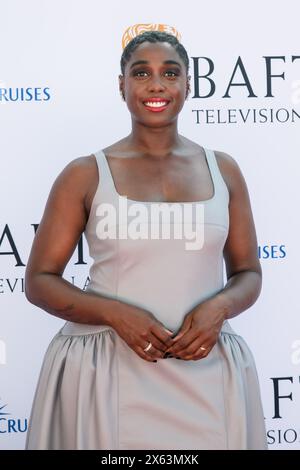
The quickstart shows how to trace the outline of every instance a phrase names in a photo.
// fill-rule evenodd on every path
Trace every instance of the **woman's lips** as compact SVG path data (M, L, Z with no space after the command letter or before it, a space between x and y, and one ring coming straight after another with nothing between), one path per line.
M160 112L166 109L169 103L169 101L165 100L150 100L148 101L144 101L143 103L144 105L149 111L154 112Z

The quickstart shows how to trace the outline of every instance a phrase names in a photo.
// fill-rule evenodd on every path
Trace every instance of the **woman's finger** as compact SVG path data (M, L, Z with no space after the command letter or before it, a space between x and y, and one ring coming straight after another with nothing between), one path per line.
M185 348L181 350L176 352L175 356L179 356L179 357L187 359L191 359L194 357L199 357L197 358L203 357L207 355L209 350L212 348L213 344L215 344L215 340L210 337L202 335L200 336L199 336L191 343Z
M199 338L199 332L194 329L190 329L182 338L177 341L173 345L168 348L166 352L176 355L178 353L180 353L188 347L195 341Z
M137 346L135 350L136 354L137 354L143 359L149 362L157 362L158 357L156 357L153 355L148 352L150 351L145 352L142 347L138 346Z
M146 351L144 351L148 354L157 358L161 358L163 357L165 353L166 346L165 344L160 342L154 335L150 334L149 339L145 342L143 347L142 348L143 350L149 346L149 343L151 343L151 347Z
M171 346L175 343L172 337L174 333L170 330L169 330L162 326L158 323L156 323L152 325L151 332L158 342L162 344L163 345L158 348L164 352L166 348Z

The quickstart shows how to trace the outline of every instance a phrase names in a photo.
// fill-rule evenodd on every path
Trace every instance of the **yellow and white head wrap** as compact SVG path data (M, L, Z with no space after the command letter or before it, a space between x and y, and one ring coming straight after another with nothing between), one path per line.
M128 27L125 31L122 37L122 46L123 50L132 39L137 36L147 31L156 31L165 32L169 34L174 35L180 42L181 38L180 33L173 27L168 25L162 24L137 24Z

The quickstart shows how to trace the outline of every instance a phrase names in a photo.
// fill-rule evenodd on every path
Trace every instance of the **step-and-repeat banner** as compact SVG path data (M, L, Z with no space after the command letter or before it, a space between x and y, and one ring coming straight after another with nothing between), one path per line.
M69 161L108 146L130 132L130 116L117 88L122 34L128 26L138 23L164 23L178 28L191 60L192 91L180 117L180 133L206 147L227 152L238 162L247 182L256 224L260 258L263 270L263 291L255 305L231 321L233 328L246 339L255 356L261 388L270 449L300 449L300 376L299 253L300 47L298 37L300 7L297 1L287 0L280 7L278 2L253 0L248 5L236 0L186 3L179 0L154 0L149 4L138 1L61 0L0 0L1 21L0 36L1 51L0 70L0 205L0 449L23 449L33 396L44 353L51 339L64 322L29 303L24 294L24 274L31 245L51 187L56 177ZM90 263L86 241L82 237L64 273L66 279L82 289L87 285Z

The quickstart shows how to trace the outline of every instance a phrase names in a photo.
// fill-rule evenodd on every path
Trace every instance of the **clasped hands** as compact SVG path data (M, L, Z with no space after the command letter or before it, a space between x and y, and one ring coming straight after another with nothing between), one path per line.
M213 298L203 302L195 307L186 315L179 331L173 339L173 345L169 346L165 351L165 357L171 356L186 360L197 360L206 357L216 343L225 318L225 309L217 302Z

